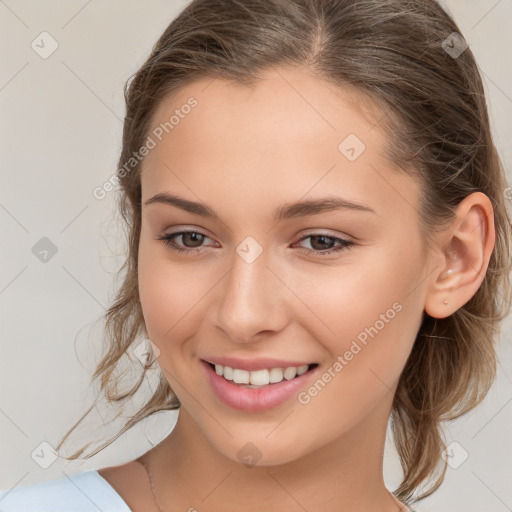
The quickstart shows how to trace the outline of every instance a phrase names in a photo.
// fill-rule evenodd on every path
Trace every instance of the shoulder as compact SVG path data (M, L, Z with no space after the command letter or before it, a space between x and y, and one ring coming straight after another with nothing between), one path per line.
M100 509L104 512L131 512L127 505L106 480L102 478L96 470L90 470L48 481L19 486L11 489L0 489L0 512L70 512L96 512Z

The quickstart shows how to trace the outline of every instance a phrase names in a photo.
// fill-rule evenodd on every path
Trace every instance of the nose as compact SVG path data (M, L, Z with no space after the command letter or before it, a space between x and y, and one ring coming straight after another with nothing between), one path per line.
M220 330L233 342L245 344L257 341L283 330L290 320L287 305L287 301L292 294L286 287L275 271L269 267L265 251L252 263L246 261L235 252L232 268L225 277L220 292L221 298L218 303L216 327Z

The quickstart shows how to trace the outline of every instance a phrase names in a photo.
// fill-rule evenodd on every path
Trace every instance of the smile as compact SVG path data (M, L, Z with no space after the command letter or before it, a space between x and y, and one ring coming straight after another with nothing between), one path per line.
M257 363L258 369L248 370L201 360L201 365L210 388L216 398L223 404L233 409L248 412L262 412L278 406L288 401L302 390L306 388L310 382L319 372L319 367L318 363L293 366L277 367L267 363L270 368L261 368L261 363ZM252 363L245 366L253 366Z
M306 364L299 367L274 368L251 371L224 366L216 363L214 367L217 375L221 376L228 381L232 381L237 384L245 384L249 388L257 388L281 382L285 379L290 380L307 372L311 365Z

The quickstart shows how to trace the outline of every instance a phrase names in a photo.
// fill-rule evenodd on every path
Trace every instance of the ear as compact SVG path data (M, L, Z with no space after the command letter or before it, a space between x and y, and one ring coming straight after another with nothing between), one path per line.
M435 253L439 261L427 291L425 306L425 312L433 318L444 318L450 315L469 301L477 291L484 279L495 243L494 211L489 198L481 192L475 192L468 196L458 205L455 218L451 225L437 236Z

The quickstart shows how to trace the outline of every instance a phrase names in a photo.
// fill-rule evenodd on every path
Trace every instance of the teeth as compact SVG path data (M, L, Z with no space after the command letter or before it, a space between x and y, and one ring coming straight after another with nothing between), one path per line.
M308 369L309 365L304 365L302 366L297 368L297 375L299 376L305 373Z
M277 383L282 381L283 379L283 369L279 368L272 368L269 373L270 373L270 382L273 383Z
M219 366L224 369L223 370L222 374L225 379L229 380L233 380L233 369L227 366L223 368L220 364Z
M237 369L233 369L233 380L235 383L242 384L249 384L249 382L250 372L243 370Z
M246 372L250 374L250 384L259 386L266 385L269 383L269 370L265 369L261 370L248 372Z
M298 367L277 368L249 371L238 369L234 369L228 366L223 366L219 364L215 364L215 371L217 375L222 376L227 380L233 381L238 384L245 384L252 388L256 388L267 385L271 383L278 383L285 379L290 380L305 373L310 368L308 364Z
M285 369L284 373L284 377L286 380L290 380L294 378L296 376L297 372L297 368L295 367L289 367Z

